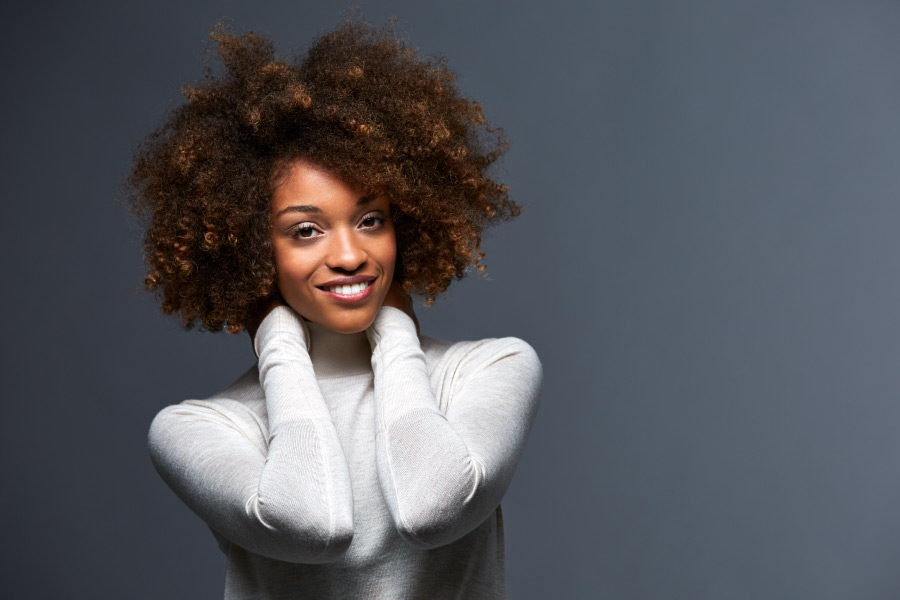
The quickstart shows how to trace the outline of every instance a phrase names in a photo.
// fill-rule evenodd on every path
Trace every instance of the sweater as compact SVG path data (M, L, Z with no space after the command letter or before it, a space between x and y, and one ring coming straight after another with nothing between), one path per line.
M259 363L225 389L205 400L189 400L164 408L153 420L149 433L150 454L157 471L182 501L209 525L227 559L225 599L495 599L506 598L501 500L513 475L537 410L542 374L541 363L530 345L515 337L451 343L418 335L413 320L400 309L384 306L365 333L342 335L304 319L287 306L278 306L263 319L253 343Z

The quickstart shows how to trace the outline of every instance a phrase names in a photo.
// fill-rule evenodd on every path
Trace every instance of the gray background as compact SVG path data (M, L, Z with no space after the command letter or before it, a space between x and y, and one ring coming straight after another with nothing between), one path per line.
M545 364L544 402L517 477L505 500L509 586L512 598L900 599L900 320L899 237L900 202L900 10L895 2L586 2L369 2L363 4L363 15L377 22L395 13L404 36L427 53L446 53L464 91L483 103L489 120L505 127L514 145L500 171L527 212L489 235L485 243L491 279L459 282L431 310L418 309L426 333L449 340L514 334L534 344ZM252 363L247 337L182 332L174 320L162 317L141 287L140 232L115 197L135 145L179 99L178 86L200 76L207 31L223 15L237 28L267 32L288 52L338 23L343 4L330 2L156 2L5 3L2 9L2 215L0 219L4 331L2 429L4 598L221 598L225 563L206 527L163 485L150 464L144 440L151 417L164 405L213 393Z

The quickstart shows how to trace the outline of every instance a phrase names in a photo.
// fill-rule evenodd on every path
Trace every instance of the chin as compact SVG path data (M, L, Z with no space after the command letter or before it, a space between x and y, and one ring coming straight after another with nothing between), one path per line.
M355 334L365 331L375 320L384 301L386 290L375 289L375 296L367 298L365 302L354 306L346 304L342 304L326 298L316 297L322 293L316 289L315 295L292 294L290 290L281 291L286 304L309 321L337 333L346 334Z
M353 315L345 315L340 318L329 318L323 315L318 315L319 318L312 318L308 320L337 333L346 334L353 334L365 331L374 321L378 311L369 314L368 310L365 314Z
M344 334L356 334L365 331L375 319L373 319L362 324L355 324L335 326L323 325L334 332Z

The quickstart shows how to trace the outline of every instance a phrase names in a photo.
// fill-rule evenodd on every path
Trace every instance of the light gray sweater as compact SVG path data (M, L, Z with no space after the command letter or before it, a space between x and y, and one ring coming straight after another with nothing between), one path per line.
M284 305L273 310L261 323L254 344L259 363L230 386L207 400L188 400L161 410L150 427L149 442L152 461L168 486L210 526L227 558L225 599L505 599L503 528L499 503L511 480L537 409L542 374L541 365L532 347L516 337L449 343L418 335L410 317L398 309L383 306L372 326L362 334L342 335L305 320Z

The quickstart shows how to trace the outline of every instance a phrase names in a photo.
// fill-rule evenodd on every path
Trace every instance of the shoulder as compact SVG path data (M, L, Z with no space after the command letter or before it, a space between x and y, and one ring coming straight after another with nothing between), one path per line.
M148 434L148 439L151 449L171 442L173 436L189 435L191 431L206 427L226 428L243 437L264 451L267 438L267 428L264 393L258 382L258 368L254 365L233 382L206 399L187 399L177 404L166 406L153 419Z
M431 380L435 390L453 395L468 384L477 380L480 386L489 385L526 392L537 401L543 378L543 368L538 354L529 343L517 337L488 338L479 340L450 342L420 335L421 346L425 355Z
M535 349L526 341L517 337L487 338L478 340L451 342L420 335L421 346L428 362L445 366L453 365L457 367L463 366L474 369L496 363L514 357L518 367L522 367L540 373L542 369L541 361Z

